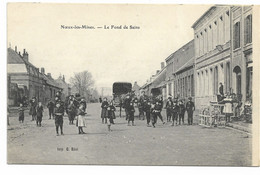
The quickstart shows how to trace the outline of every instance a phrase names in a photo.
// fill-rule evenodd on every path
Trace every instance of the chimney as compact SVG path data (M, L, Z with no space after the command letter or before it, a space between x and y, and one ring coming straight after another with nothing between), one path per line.
M15 51L17 54L17 46L15 46Z
M21 56L20 50L18 54Z
M23 59L27 61L28 62L29 61L28 58L28 54L24 48L23 57Z
M45 69L43 68L41 68L41 73L44 74L45 74Z
M47 75L49 78L53 78L51 76L51 73L47 73Z
M64 74L62 79L65 83L65 77Z
M162 70L165 66L164 62L161 62L161 68Z

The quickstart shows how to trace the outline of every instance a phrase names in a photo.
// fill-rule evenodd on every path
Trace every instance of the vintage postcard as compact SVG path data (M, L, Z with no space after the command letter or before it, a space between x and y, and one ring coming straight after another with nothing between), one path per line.
M7 152L7 164L118 165L159 165L172 166L176 165L211 166L259 166L259 119L258 112L259 97L257 80L259 64L258 56L259 40L259 5L213 5L143 4L25 3L7 3Z

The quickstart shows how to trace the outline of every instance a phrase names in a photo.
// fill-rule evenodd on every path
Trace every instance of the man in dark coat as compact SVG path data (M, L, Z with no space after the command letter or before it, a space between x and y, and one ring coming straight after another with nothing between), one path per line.
M179 125L181 125L181 121L183 125L184 123L184 121L185 109L186 111L185 106L182 100L180 100L179 107Z
M166 103L166 108L167 122L170 122L172 117L172 113L173 101L172 103L171 97L169 97Z
M36 121L37 126L41 127L41 125L43 114L43 107L40 101L36 109L37 116Z
M176 100L175 102L174 100L172 108L172 126L174 126L174 122L177 126L177 122L179 113L179 107Z
M64 110L63 106L62 106L60 101L57 101L54 111L55 119L56 133L58 137L59 135L59 129L60 127L61 135L63 135L63 122Z
M188 115L188 125L192 125L193 123L193 111L195 110L195 106L193 102L192 103L192 98L191 97L187 98L190 100L186 103L186 108Z
M144 102L144 110L146 117L147 123L147 127L150 127L150 123L151 109L151 101L150 103L149 99L145 99Z
M37 104L36 99L34 96L30 102L30 112L29 112L31 116L32 114L32 120L31 121L37 120L36 119L36 110Z
M104 98L104 99L101 105L102 111L101 109L101 113L102 125L104 122L105 119L105 125L107 122L107 109L109 105L108 101L107 103L107 98Z
M52 115L53 118L54 120L54 114L53 116L54 110L55 105L54 104L50 99L47 105L47 107L49 111L49 118L50 120Z
M124 98L123 106L125 109L126 116L126 120L128 120L130 113L129 115L129 111L131 100L130 95L127 95L125 99Z

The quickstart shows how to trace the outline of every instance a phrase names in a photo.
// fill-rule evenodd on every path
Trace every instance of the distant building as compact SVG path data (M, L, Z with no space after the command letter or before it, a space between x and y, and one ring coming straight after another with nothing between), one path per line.
M39 69L29 62L29 55L24 48L23 56L20 52L17 52L17 47L15 47L15 50L8 48L7 51L7 64L8 86L8 105L16 106L23 102L26 103L33 97L36 97L38 101L41 101L44 105L48 99L54 99L55 93L62 90L62 88L58 86L49 73L46 75L43 68L39 72Z
M173 97L177 97L181 99L186 99L189 97L194 97L194 56L195 58L194 49L194 40L192 40L180 48L168 57L166 59L166 67L167 71L166 76L167 87L166 85L167 93L167 97L171 96Z
M55 80L56 82L59 86L60 87L63 89L62 93L64 97L62 98L65 98L70 95L71 95L71 89L70 84L66 83L64 74L62 77L61 74L58 78L58 79Z
M166 98L166 87L165 83L166 73L166 67L164 66L164 62L162 62L161 65L161 70L157 70L155 75L152 75L148 81L140 88L140 92L145 92L146 95L151 95L153 89L158 89L160 90L160 94L158 95L162 95L165 100Z
M140 86L136 83L138 82L135 82L132 88L132 92L133 90L136 96L140 96Z

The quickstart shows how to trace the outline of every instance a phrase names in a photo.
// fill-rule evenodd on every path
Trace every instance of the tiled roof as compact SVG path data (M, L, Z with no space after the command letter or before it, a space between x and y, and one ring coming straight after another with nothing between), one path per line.
M24 63L24 61L21 56L12 49L10 48L8 48L7 59L7 63L10 64L20 64Z

